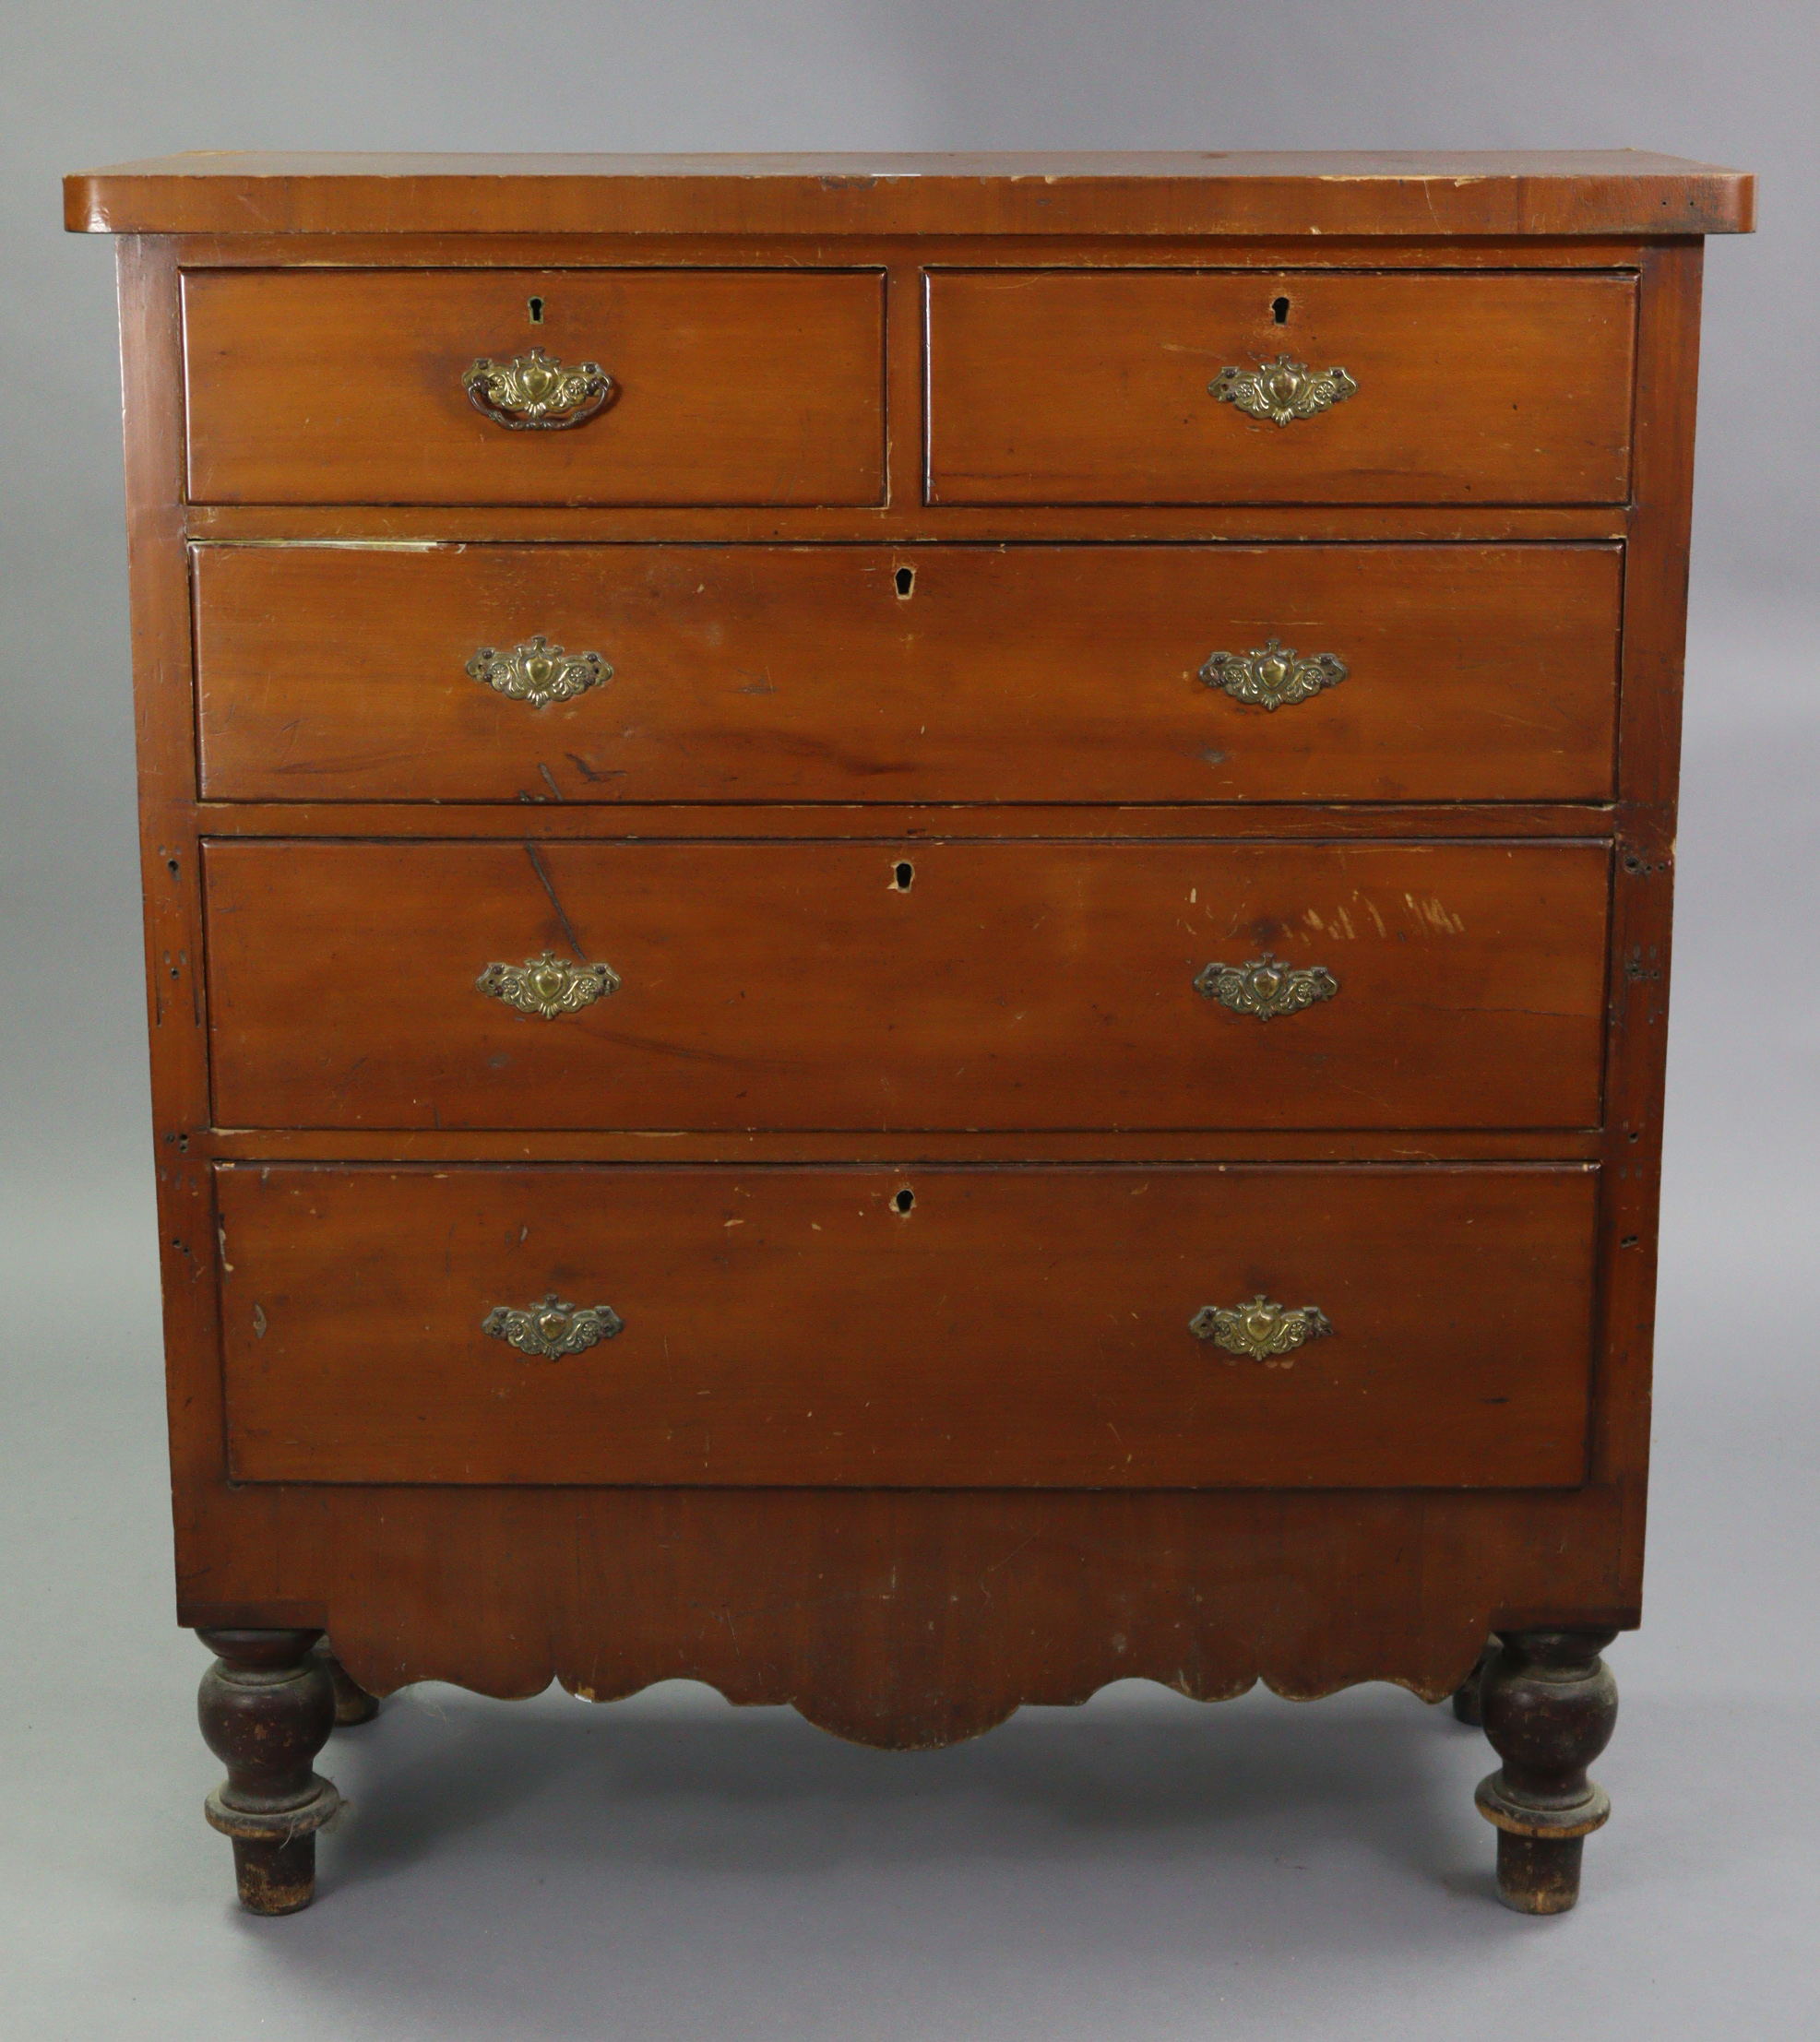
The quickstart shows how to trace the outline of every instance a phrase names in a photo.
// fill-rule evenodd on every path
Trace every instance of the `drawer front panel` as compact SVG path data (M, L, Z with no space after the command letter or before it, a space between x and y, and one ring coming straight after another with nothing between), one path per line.
M201 546L193 555L204 793L220 800L383 800L1113 801L1606 799L1612 788L1622 553L1615 546L1304 546L1288 547L750 548L485 546L424 551ZM479 652L509 658L538 638L569 657L562 676L533 677L523 654L503 676ZM1255 671L1274 640L1302 660L1281 679Z
M1578 1127L1599 1121L1610 854L1603 844L952 843L339 843L215 840L204 857L216 1121L223 1126L695 1129ZM1227 983L1207 969L1270 961L1310 973L1300 1010L1258 1015L1294 997L1293 981ZM549 953L555 1017L544 1018L524 973ZM606 967L618 987L561 982L564 964Z
M930 501L953 504L1374 503L1618 503L1627 499L1635 284L1624 276L1033 271L936 273L928 278ZM1326 410L1279 425L1217 398L1208 386L1228 366L1248 375L1284 357L1314 372L1343 368L1357 388Z
M1566 1486L1582 1480L1588 1409L1596 1176L1589 1169L357 1169L293 1167L219 1171L227 1407L232 1474L241 1480L973 1486ZM1190 1330L1204 1307L1229 1310L1257 1297L1292 1311L1313 1306L1328 1328L1264 1359ZM599 1319L508 1320L551 1299Z
M865 505L883 495L883 281L876 271L192 271L184 279L190 500L221 504ZM479 358L507 363L537 349L569 368L594 362L618 386L607 406L569 430L510 429L476 409L462 378Z

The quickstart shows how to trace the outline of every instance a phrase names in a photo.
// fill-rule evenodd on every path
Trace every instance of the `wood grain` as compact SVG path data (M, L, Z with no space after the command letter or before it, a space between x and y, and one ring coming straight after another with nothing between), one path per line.
M1447 236L1492 234L1696 233L1748 231L1754 219L1755 180L1737 171L1637 150L1451 152L1234 152L730 155L512 155L203 152L76 173L65 180L65 222L72 231L233 234L318 232L811 233L911 232L975 233Z
M193 502L244 503L721 505L862 505L883 495L883 282L877 271L690 271L543 270L188 272L184 280L189 496ZM598 362L621 387L611 406L572 431L508 431L474 409L460 380L477 357L508 360L536 345L562 362ZM531 298L541 300L541 323L530 324Z
M1599 1119L1609 857L1604 845L676 844L354 844L212 841L206 854L215 1119L225 1126L851 1128L1586 1126ZM1267 952L1335 974L1338 996L1273 1022L1225 1010L1193 982L1209 961L1241 965ZM475 989L488 963L519 965L546 952L613 968L621 989L557 1021L526 1015Z
M694 1133L684 1130L487 1132L421 1130L219 1130L202 1127L183 1136L190 1157L246 1162L312 1161L464 1163L543 1161L565 1163L874 1163L899 1169L918 1163L1279 1163L1598 1161L1604 1151L1600 1130L1241 1131L920 1131L912 1135L850 1131L825 1133L767 1129Z
M839 1736L893 1749L928 1748L981 1733L1025 1704L1079 1704L1112 1680L1146 1677L1205 1701L1240 1694L1261 1678L1280 1694L1310 1698L1358 1681L1393 1680L1436 1702L1457 1687L1493 1627L1637 1620L1616 1592L1617 1491L970 1490L497 1488L294 1485L222 1486L199 1498L194 1560L179 1575L179 1621L321 1623L358 1683L375 1694L436 1679L497 1696L534 1696L556 1679L592 1700L610 1701L668 1677L704 1680L738 1704L787 1704Z
M1607 1169L1601 1211L1600 1399L1592 1441L1593 1463L1625 1493L1623 1575L1628 1592L1641 1599L1648 1467L1687 586L1689 572L1703 250L1695 242L1658 250L1642 276L1637 404L1638 467L1634 542L1635 595L1626 604L1621 733L1621 821L1616 860L1607 1060L1612 1080L1605 1127Z
M200 757L205 798L229 801L1598 801L1612 792L1622 552L1611 547L978 548L447 547L432 550L198 546L194 556ZM1197 677L1210 652L1261 648L1279 635L1303 653L1334 652L1349 670L1341 685L1276 711L1236 702ZM611 682L537 710L482 687L464 671L479 647L509 647L534 635L608 660Z
M306 267L331 256L339 267L397 268L737 267L786 269L801 265L806 250L802 232L740 235L681 232L658 236L614 230L572 233L509 231L391 232L371 228L346 232L202 232L167 237L182 269ZM1660 238L1630 232L1558 238L1522 234L1421 238L1352 233L1297 240L1226 235L1210 246L1218 267L1269 270L1290 261L1303 268L1445 271L1635 269ZM845 266L916 271L923 267L1043 267L1060 258L1072 267L1116 268L1206 267L1211 252L1207 234L1168 232L1064 239L1039 233L975 234L910 231L844 233L828 242ZM910 310L913 331L921 335L921 302Z
M169 1453L175 1541L180 1554L192 1545L201 1497L225 1478L226 1454L211 1249L214 1229L213 1174L190 1149L186 1132L209 1121L209 1094L201 848L197 831L191 612L182 522L182 346L177 266L169 244L129 237L116 248L124 392L125 470L145 968Z
M1572 1486L1584 1473L1596 1173L1582 1168L1284 1170L1183 1169L865 1171L618 1169L415 1171L220 1168L218 1193L231 1464L239 1480L1043 1486ZM1223 1352L1189 1330L1203 1305L1234 1306L1259 1294L1323 1310L1335 1330L1271 1365ZM529 1358L482 1329L493 1308L528 1309L550 1295L617 1312L625 1329L578 1355Z
M1627 497L1635 281L1627 276L1398 276L1303 271L1118 274L1056 270L934 273L928 279L928 497L936 504L1385 503L1616 503ZM1285 354L1312 368L1345 367L1359 390L1326 413L1279 428L1209 394L1209 380L1228 364L1249 370Z
M268 840L296 835L339 838L662 841L791 839L852 842L936 841L957 837L999 840L1304 840L1585 838L1608 834L1615 821L1616 803L1263 803L1098 804L1040 802L979 804L833 803L571 803L546 789L542 797L514 803L282 802L196 804L193 819L210 837Z
M301 541L417 544L880 544L1045 542L1208 544L1335 543L1482 544L1622 541L1629 531L1625 506L1430 505L926 505L922 500L920 442L910 442L911 479L888 503L855 507L576 506L572 505L187 505L184 528L198 542L290 544Z

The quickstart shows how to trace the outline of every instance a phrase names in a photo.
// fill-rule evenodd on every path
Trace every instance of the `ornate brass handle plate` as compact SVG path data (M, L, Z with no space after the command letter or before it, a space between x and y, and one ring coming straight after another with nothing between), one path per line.
M539 709L552 703L570 700L612 678L613 670L594 651L569 656L561 646L553 646L540 634L506 651L483 646L466 662L465 672L502 695Z
M594 362L583 362L569 368L534 346L528 353L502 362L481 357L462 374L462 384L475 408L500 425L512 430L566 430L578 426L605 408L618 393L618 385Z
M1217 650L1199 670L1199 677L1207 686L1220 689L1241 703L1258 705L1272 712L1280 706L1302 702L1345 679L1350 670L1335 654L1324 653L1303 658L1271 635L1264 648L1254 648L1241 655Z
M606 963L571 963L547 952L519 967L490 962L475 981L477 990L500 1000L522 1013L552 1020L577 1012L619 989L620 976Z
M1252 371L1234 366L1222 368L1207 386L1210 393L1220 402L1231 402L1245 415L1284 427L1294 421L1312 419L1356 393L1358 386L1343 368L1335 366L1319 373L1284 355Z
M521 1353L541 1359L553 1359L577 1353L615 1336L623 1328L623 1322L609 1305L581 1308L559 1300L552 1291L541 1303L526 1310L500 1306L490 1311L482 1322L482 1331L504 1341Z
M1248 1357L1268 1367L1292 1368L1294 1353L1309 1340L1333 1334L1333 1326L1317 1307L1286 1308L1262 1294L1234 1308L1207 1306L1189 1322L1190 1332L1223 1349L1232 1366L1240 1357Z
M1297 1013L1319 1002L1334 998L1339 990L1337 979L1325 966L1293 967L1267 952L1237 967L1211 961L1194 980L1196 991L1236 1014L1254 1015L1262 1022Z

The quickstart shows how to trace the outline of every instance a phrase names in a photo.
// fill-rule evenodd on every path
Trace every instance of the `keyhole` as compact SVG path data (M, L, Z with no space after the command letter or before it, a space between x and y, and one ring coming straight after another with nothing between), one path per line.
M544 316L544 299L540 296L529 297L528 306L530 324L542 324Z
M910 861L900 861L894 865L892 890L907 892L910 889L914 876L914 866Z
M899 600L907 600L912 595L915 579L915 570L909 566L900 566L895 573L896 594Z
M1272 311L1275 323L1279 326L1286 325L1291 308L1291 300L1286 296L1279 296L1272 301Z
M914 1206L915 1199L913 1191L907 1186L898 1190L895 1194L892 1201L894 1208L900 1216L909 1214Z

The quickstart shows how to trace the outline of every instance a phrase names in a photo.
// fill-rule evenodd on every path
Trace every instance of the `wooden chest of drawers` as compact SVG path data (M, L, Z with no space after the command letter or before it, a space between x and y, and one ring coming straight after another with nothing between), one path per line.
M311 1768L330 1729L410 1680L611 1698L683 1674L880 1746L934 1746L1136 1674L1214 1700L1262 1680L1296 1697L1375 1678L1482 1714L1505 1765L1481 1787L1507 1901L1538 1913L1572 1905L1616 1697L1600 1650L1640 1614L1656 1213L1701 236L1750 226L1750 179L1664 158L177 159L70 178L67 223L119 234L150 1008L181 1621L214 1646L202 1722L229 1775L208 1805L256 1910L303 1905L334 1792Z

